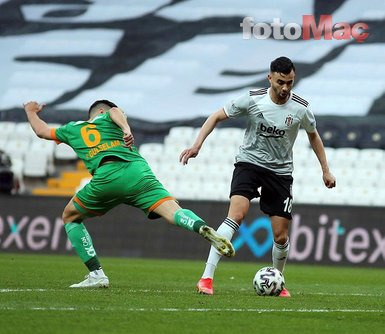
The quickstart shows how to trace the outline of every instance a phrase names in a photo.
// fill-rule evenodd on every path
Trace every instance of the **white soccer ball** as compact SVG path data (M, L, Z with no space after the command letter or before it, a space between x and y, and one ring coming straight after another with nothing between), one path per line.
M257 271L253 280L253 285L255 290L258 295L263 296L278 296L281 292L285 285L285 281L283 276L281 272L277 269L273 267L264 267Z

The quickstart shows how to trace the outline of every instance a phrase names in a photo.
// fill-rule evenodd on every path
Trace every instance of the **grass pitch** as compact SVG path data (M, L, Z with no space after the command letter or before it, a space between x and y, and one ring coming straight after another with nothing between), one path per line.
M111 285L109 289L80 290L67 288L71 284L80 281L87 272L77 256L64 256L0 254L0 333L32 333L36 334L45 333L136 333L243 333L385 333L385 269L309 266L288 264L285 273L286 284L293 298L260 297L255 294L252 285L252 279L256 271L267 263L240 263L235 260L225 260L221 262L216 274L214 296L199 295L195 291L195 285L203 269L204 261L188 261L112 258L101 258Z

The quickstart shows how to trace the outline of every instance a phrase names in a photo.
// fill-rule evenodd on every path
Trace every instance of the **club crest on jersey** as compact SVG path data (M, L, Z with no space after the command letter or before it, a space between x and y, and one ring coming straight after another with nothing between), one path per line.
M286 118L285 123L287 126L291 126L293 122L293 117L290 113Z

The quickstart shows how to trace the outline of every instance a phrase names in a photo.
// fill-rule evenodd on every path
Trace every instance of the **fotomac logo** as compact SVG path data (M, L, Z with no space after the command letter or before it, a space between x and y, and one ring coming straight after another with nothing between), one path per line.
M274 18L271 24L262 22L256 24L253 17L245 17L241 23L243 39L249 39L252 37L262 40L267 39L271 37L278 40L286 39L291 40L296 40L301 38L304 40L310 40L312 35L315 41L323 38L326 40L349 40L353 39L359 42L363 42L369 35L368 31L369 29L368 23L360 22L351 25L346 22L333 23L332 19L332 15L320 15L318 25L314 16L315 15L302 15L302 26L297 23L289 23L285 24L281 22L280 18Z

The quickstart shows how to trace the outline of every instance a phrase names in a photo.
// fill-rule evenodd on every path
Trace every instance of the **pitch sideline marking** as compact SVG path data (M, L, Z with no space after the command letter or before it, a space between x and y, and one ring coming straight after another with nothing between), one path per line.
M334 293L313 292L309 293L295 293L292 295L297 296L322 295L323 296L348 296L369 297L379 297L383 295L382 293L378 294L362 293ZM53 289L31 288L24 289L12 288L6 289L0 289L0 293L19 292L43 292L64 291L68 289ZM140 289L136 290L134 289L130 289L126 292L133 293L171 293L169 292L176 293L186 293L190 295L191 291L183 290L171 290L173 291L161 290ZM95 291L91 289L87 291Z
M358 309L264 309L242 308L226 308L224 309L218 308L148 308L108 308L108 310L115 310L133 312L243 312L250 313L248 312L263 313L285 312L288 313L384 313L384 310L368 309L370 310ZM25 308L7 307L0 307L1 310L13 310L17 311L21 310L44 311L81 311L84 309L73 307L29 307ZM105 311L106 309L91 307L92 311Z
M48 289L38 289L40 288L32 289L14 289L8 288L10 289L0 289L0 293L15 292L38 292L49 291ZM52 290L50 291L55 291L56 290Z

